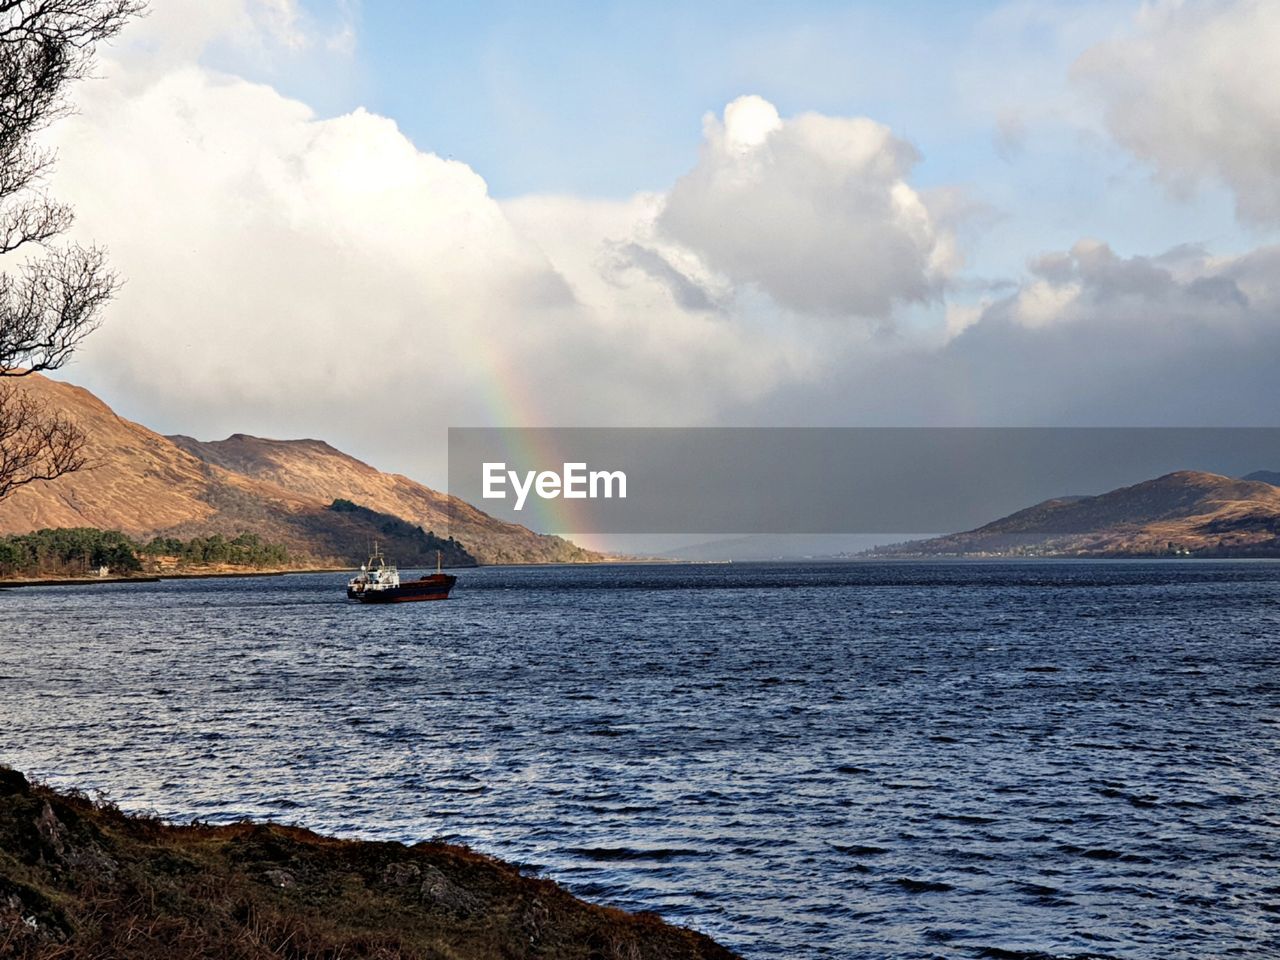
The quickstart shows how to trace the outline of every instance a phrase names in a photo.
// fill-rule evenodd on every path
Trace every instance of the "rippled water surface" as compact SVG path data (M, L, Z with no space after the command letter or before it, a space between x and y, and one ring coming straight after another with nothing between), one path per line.
M363 608L342 603L341 574L0 591L0 760L57 784L104 790L127 809L152 809L173 820L269 817L342 834L408 840L437 836L464 842L550 876L590 899L657 911L754 957L1012 957L1029 955L1176 958L1280 955L1280 567L1278 563L986 563L497 568L463 572L451 602Z

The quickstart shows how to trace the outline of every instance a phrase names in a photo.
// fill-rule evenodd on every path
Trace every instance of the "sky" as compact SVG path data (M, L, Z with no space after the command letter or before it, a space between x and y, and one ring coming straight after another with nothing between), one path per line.
M75 89L77 114L49 131L60 158L48 189L77 209L76 238L105 245L126 286L63 377L94 390L123 415L166 433L322 438L380 467L443 485L447 426L702 425L1275 425L1280 327L1280 4L1258 0L1179 2L400 3L348 0L153 0L151 13L101 52L96 77Z

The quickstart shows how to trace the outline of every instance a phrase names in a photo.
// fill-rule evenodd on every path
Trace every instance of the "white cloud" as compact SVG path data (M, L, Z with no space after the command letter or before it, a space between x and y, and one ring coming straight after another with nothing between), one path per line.
M157 376L176 365L163 352L189 347L190 367L179 374L190 390L228 376L226 368L238 367L246 388L265 382L263 364L299 389L318 392L343 386L332 378L334 364L368 366L387 353L403 361L427 363L452 330L482 331L517 303L533 310L570 308L573 296L536 248L513 231L479 177L465 165L417 151L389 120L361 111L325 121L266 87L188 67L169 73L136 95L122 95L103 85L64 135L56 186L76 207L85 233L110 239L114 260L129 281L116 312L121 318L95 337L94 350L118 349L122 358L153 354Z
M1030 263L1031 276L1015 292L988 305L979 320L996 323L1011 322L1030 329L1062 324L1077 324L1089 327L1123 327L1150 337L1153 345L1164 340L1174 344L1186 331L1221 332L1268 323L1280 305L1280 275L1267 272L1280 266L1280 248L1263 248L1241 256L1214 257L1197 247L1179 247L1157 257L1121 257L1100 240L1081 240L1068 251L1041 256Z
M1064 251L1037 258L1024 282L1006 295L972 307L949 309L952 337L939 344L910 340L844 354L836 377L789 387L772 395L752 412L759 422L1045 426L1264 426L1273 423L1277 396L1274 360L1280 348L1280 246L1264 247L1242 255L1215 256L1198 247L1182 246L1155 257L1120 256L1103 243L1085 240Z
M238 430L279 435L319 435L392 467L438 480L444 427L450 424L682 424L714 422L780 388L830 371L837 357L872 335L864 326L814 323L796 312L886 314L896 303L934 296L951 263L949 235L906 179L915 152L877 123L809 115L785 120L761 98L740 98L707 125L708 143L696 168L668 194L640 194L621 202L539 195L497 202L471 167L418 149L391 120L360 109L327 119L271 87L201 65L200 50L226 43L284 49L321 42L294 0L217 0L209 5L172 3L103 61L105 80L78 86L78 114L52 131L61 156L51 188L78 211L77 234L105 243L126 284L105 325L86 343L69 375L100 390L127 414L169 430L215 437ZM744 238L741 220L716 225L704 218L735 199L769 231ZM726 249L743 257L726 270L719 254Z
M984 311L989 305L989 301L983 301L971 304L962 304L950 303L946 305L943 334L948 339L958 335L968 328L981 320Z
M811 370L820 355L807 328L774 321L776 311L736 297L731 287L709 273L696 257L658 236L654 222L663 205L660 196L640 195L618 202L559 196L532 196L504 202L503 207L512 223L543 250L558 273L570 284L586 317L607 337L622 369L611 371L609 388L601 387L600 398L612 395L615 402L588 406L636 416L669 420L662 407L673 402L684 412L684 423L704 422L725 405L759 395ZM629 398L617 397L618 390L628 390Z
M614 201L541 195L496 201L475 169L416 148L390 119L361 110L326 119L271 87L125 45L97 80L78 87L80 113L55 130L61 155L52 190L77 208L81 235L106 243L127 283L105 326L88 340L70 377L97 389L127 414L167 430L215 437L239 430L279 436L320 435L377 463L437 482L448 424L938 423L1112 421L1155 406L1178 423L1225 407L1223 382L1249 397L1271 396L1280 252L1217 258L1187 247L1156 258L1122 257L1095 240L1036 259L1026 280L1006 295L988 283L979 302L935 308L944 288L963 294L953 224L972 215L954 190L920 191L910 182L916 151L873 120L808 114L786 118L761 97L743 97L707 121L701 156L672 189ZM219 16L174 23L194 47L242 29L245 3L220 0ZM820 317L897 318L911 322L829 323ZM280 26L269 19L253 27L271 45Z
M1214 0L1202 4L1165 0L1144 6L1128 36L1092 47L1076 63L1074 75L1097 95L1105 107L1107 124L1116 140L1154 168L1176 190L1185 191L1203 179L1218 179L1234 191L1239 218L1258 224L1280 224L1280 5L1271 0Z
M330 86L340 84L340 67L346 68L355 49L356 6L341 1L330 16L319 20L298 0L164 0L150 4L143 16L130 25L109 49L116 59L105 61L99 73L115 86L130 85L135 91L173 71L188 66L213 63L226 72L257 78L275 76L282 73L308 71L324 77Z
M770 102L750 95L734 101L725 109L723 121L711 115L704 119L704 141L698 165L673 186L658 221L661 233L701 256L710 267L738 285L754 284L783 306L806 314L884 318L899 304L934 299L959 260L951 233L940 227L923 198L906 180L917 158L915 150L882 125L866 118L834 118L808 113L784 121Z
M129 75L136 80L173 67L195 62L210 45L217 43L229 45L240 50L261 53L273 48L297 49L308 45L308 38L297 0L206 0L198 2L169 1L149 5L145 15L130 26L116 46L129 58Z
M319 435L385 464L439 481L444 427L450 424L651 424L709 422L723 408L761 395L823 361L821 351L799 330L762 319L777 310L738 295L689 251L661 237L654 226L663 198L646 194L621 202L535 196L499 204L470 166L418 150L389 119L361 110L327 119L269 87L191 64L164 66L146 54L105 64L113 82L90 82L77 89L79 113L53 131L61 157L51 187L78 210L77 233L109 245L113 264L127 280L106 324L85 345L69 375L99 389L127 413L166 430L216 437L237 430L278 435Z

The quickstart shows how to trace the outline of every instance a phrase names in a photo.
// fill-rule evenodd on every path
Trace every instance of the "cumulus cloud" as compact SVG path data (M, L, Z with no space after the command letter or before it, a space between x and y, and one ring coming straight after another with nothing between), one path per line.
M69 376L89 382L130 415L163 429L216 437L238 430L279 435L320 435L380 463L440 481L446 424L705 423L724 406L754 397L810 369L822 354L801 332L760 319L772 308L743 301L693 253L659 235L655 223L663 198L649 194L618 202L533 196L499 204L471 167L416 148L390 119L361 110L328 119L268 86L191 63L175 65L127 52L103 71L112 79L81 86L77 114L53 131L60 158L52 187L77 209L79 235L106 243L126 284L105 326L87 342Z
M239 59L249 58L262 62L277 54L294 54L319 45L327 45L323 28L308 17L297 0L205 0L199 3L170 1L149 6L146 16L127 29L118 48L129 58L129 69L112 76L113 82L145 80L167 69L195 62L213 46L235 53ZM339 34L350 28L346 19L333 30Z
M731 285L710 273L698 257L661 237L654 224L664 202L660 195L641 194L622 202L559 196L529 196L503 202L503 209L512 224L543 251L556 271L570 284L584 313L610 342L616 368L603 376L609 383L586 408L634 418L633 422L672 422L663 406L673 403L684 412L678 423L706 423L726 406L767 393L790 380L810 375L822 361L822 341L808 326L778 322L774 306L737 295ZM616 393L626 388L632 393L625 402Z
M947 292L964 300L952 225L969 214L954 191L923 193L910 183L915 150L873 120L803 115L786 119L759 97L744 97L706 121L702 152L670 190L611 200L554 195L495 200L477 170L417 148L390 119L362 110L327 118L265 84L153 52L134 38L101 71L108 81L81 85L78 114L53 131L61 156L51 188L78 210L80 235L106 243L127 283L107 323L86 344L68 377L85 382L130 416L161 428L215 438L239 430L279 436L321 436L378 464L440 483L445 425L629 425L872 423L1248 422L1241 410L1272 410L1275 390L1269 360L1280 348L1280 251L1219 258L1189 246L1154 257L1124 257L1094 240L1036 259L1013 289L986 285L977 303L949 302L929 332L909 324L824 322L827 317L884 319ZM172 26L193 48L253 28L267 44L289 48L291 4L218 0Z
M1096 240L1082 240L1067 251L1040 256L1029 264L1030 277L1017 291L986 306L978 321L1035 328L1064 324L1080 324L1091 327L1123 327L1148 336L1154 341L1177 337L1190 329L1226 334L1233 329L1271 323L1280 307L1280 283L1269 272L1280 266L1280 247L1263 248L1238 257L1214 257L1195 245L1178 247L1158 257L1120 257L1108 245Z
M737 100L707 126L708 141L695 169L670 191L617 200L532 195L498 202L475 169L417 148L390 119L362 110L326 118L270 86L202 65L198 51L229 41L245 49L324 44L293 0L216 0L177 17L174 3L104 62L106 81L81 85L77 114L53 131L61 157L52 187L77 209L79 234L106 243L126 284L107 324L86 344L70 377L83 379L135 417L167 430L217 437L236 430L281 435L321 435L383 464L439 480L446 424L680 424L713 422L737 406L829 369L835 357L869 333L808 320L802 313L883 316L898 303L934 296L948 268L951 238L906 179L915 152L878 123L808 115L785 121L759 97ZM182 55L156 41L171 32Z
M1149 164L1175 189L1185 190L1205 178L1225 183L1234 193L1240 218L1258 224L1280 224L1280 6L1271 0L1213 0L1201 4L1165 0L1144 6L1131 33L1122 38L1090 48L1076 64L1074 75L1101 99L1108 127L1117 141Z
M835 118L810 113L783 120L774 106L758 96L744 96L727 105L722 119L709 115L704 121L704 142L698 164L672 187L657 223L663 235L701 256L708 266L736 284L754 284L781 305L803 314L886 318L896 305L935 298L958 260L953 239L907 179L918 158L915 149L882 125L866 118Z
M631 240L618 246L616 268L621 273L633 268L641 271L667 288L678 305L685 309L699 311L718 310L720 305L709 290L675 265L670 258L661 251Z
M129 281L116 312L120 319L106 327L90 346L96 354L112 351L118 364L147 368L156 381L171 376L213 401L220 381L253 396L269 390L271 380L286 381L299 391L318 396L355 385L338 370L371 369L389 357L429 369L453 329L486 335L497 315L509 316L516 305L533 312L571 308L573 294L536 248L510 227L479 176L464 165L416 150L390 120L361 111L325 121L266 87L188 67L172 72L133 95L98 86L73 125L64 131L57 183L75 204L85 232L110 239L114 259Z
M887 424L1047 426L1053 425L1270 426L1279 395L1272 362L1280 348L1280 246L1264 247L1241 255L1219 256L1196 246L1180 246L1158 256L1121 256L1099 241L1083 240L1069 249L1034 258L1023 281L1004 295L948 310L951 338L940 344L905 341L845 355L840 377L777 394L752 414L768 423L803 417L839 422Z

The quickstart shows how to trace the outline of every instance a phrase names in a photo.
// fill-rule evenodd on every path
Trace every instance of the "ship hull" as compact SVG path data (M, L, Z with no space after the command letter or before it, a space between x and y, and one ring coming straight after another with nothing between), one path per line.
M444 574L436 574L413 581L408 581L397 586L382 590L369 590L357 591L349 587L347 591L348 598L363 603L398 603L448 599L450 592L456 581L456 577Z

